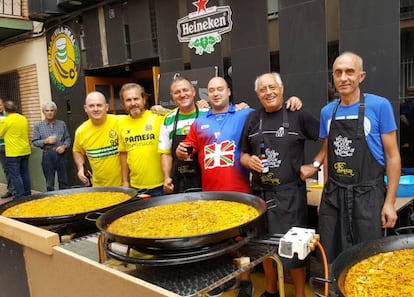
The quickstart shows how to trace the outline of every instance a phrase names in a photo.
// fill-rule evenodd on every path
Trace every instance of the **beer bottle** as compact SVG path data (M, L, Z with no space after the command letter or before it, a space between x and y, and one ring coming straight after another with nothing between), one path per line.
M262 168L262 173L268 173L269 171L269 166L267 157L265 153L265 146L264 142L261 142L259 148L260 146L260 155L259 157L262 163L263 169Z

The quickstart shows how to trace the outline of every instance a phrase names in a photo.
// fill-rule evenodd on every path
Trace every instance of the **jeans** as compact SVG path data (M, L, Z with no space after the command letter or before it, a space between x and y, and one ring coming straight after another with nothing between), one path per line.
M54 151L43 151L42 162L42 167L43 171L46 181L47 191L55 191L55 175L57 172L58 180L59 190L66 189L70 188L68 184L67 178L66 159L65 154L59 154Z
M31 188L29 172L29 155L24 156L14 157L6 157L6 165L11 182L15 190L15 199L23 196L27 196L31 195Z
M6 164L5 147L3 144L1 147L0 145L0 163L3 169L4 174L6 178L7 184L7 192L14 194L15 192L12 184L11 183L7 168Z

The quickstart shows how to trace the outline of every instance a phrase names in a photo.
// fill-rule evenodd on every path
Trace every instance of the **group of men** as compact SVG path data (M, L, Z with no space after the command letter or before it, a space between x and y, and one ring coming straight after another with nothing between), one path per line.
M87 161L92 169L92 182L94 186L122 186L134 188L153 197L163 195L163 176L161 168L161 158L158 149L160 130L163 120L163 116L148 110L148 97L143 87L135 83L129 83L122 86L120 93L120 98L127 115L115 115L107 114L109 107L103 94L99 92L89 93L86 98L84 108L89 119L79 126L75 133L73 148L73 155L77 170L77 177L87 186L89 181L85 167Z
M292 226L307 227L306 179L316 174L320 166L324 163L325 183L319 212L318 229L330 263L344 250L360 242L381 237L383 228L393 228L396 222L397 214L394 206L401 168L396 132L397 127L389 100L375 95L361 93L360 86L365 77L362 58L351 52L344 52L333 63L333 80L339 97L322 108L319 121L301 109L302 102L295 97L284 102L282 81L278 73L267 73L258 77L254 83L254 88L262 107L256 110L242 105L237 106L230 102L231 91L226 81L220 77L213 77L208 84L208 96L210 108L199 107L195 101L195 90L190 81L182 76L171 82L170 95L178 107L163 116L148 110L148 98L142 86L134 83L125 84L120 91L120 98L127 115L107 115L109 107L103 94L95 91L86 96L84 109L89 119L76 129L73 147L73 154L79 180L88 186L91 173L93 186L124 186L134 188L153 196L197 190L210 191L235 191L257 195L267 203L268 210L262 223L261 233L286 233ZM49 191L52 187L51 178L45 171L52 163L57 167L61 166L58 158L70 145L70 135L50 134L48 120L56 109L55 105L43 106L45 121L34 128L33 144L43 148L44 152L42 163ZM283 260L285 269L291 272L296 297L305 297L306 261ZM267 288L262 297L278 296L277 273L270 258L263 263ZM7 129L13 110L5 104L7 115L0 123L0 136L4 136L6 142L7 170L8 177L15 177L13 158L9 152ZM320 151L315 155L313 164L305 164L304 156L305 140L322 140ZM241 276L239 297L253 296L253 289L248 271ZM20 191L18 195L27 195L30 190L24 175L19 181L11 180L15 191ZM269 169L265 173L260 155L263 146ZM21 161L25 167L31 150L29 145ZM66 129L56 119L53 123L54 129ZM66 187L63 175L58 186ZM384 174L388 176L388 184L384 185ZM90 165L91 171L85 169L86 162Z
M255 83L255 89L263 108L256 110L249 108L238 110L230 101L231 90L224 79L219 77L212 78L208 84L208 92L211 109L202 117L197 118L191 126L185 140L178 145L176 152L178 159L185 160L188 156L185 142L192 142L201 168L201 182L203 191L233 191L256 194L264 199L268 205L266 219L263 223L262 233L286 233L292 226L306 226L306 218L304 212L306 208L306 190L304 181L298 180L300 167L303 162L304 140L309 139L318 140L318 122L303 110L295 111L300 104L295 97L288 101L294 111L287 110L283 100L283 85L278 73L268 73L258 77ZM270 259L264 262L266 289L262 296L277 296L277 275ZM305 296L305 272L303 263L288 266L287 260L285 268L290 270L294 281L297 296ZM242 274L238 296L252 296L254 291L248 272ZM259 157L259 146L265 143L270 172L262 173L262 163ZM252 175L252 183L249 179L250 171ZM292 158L288 153L292 151Z

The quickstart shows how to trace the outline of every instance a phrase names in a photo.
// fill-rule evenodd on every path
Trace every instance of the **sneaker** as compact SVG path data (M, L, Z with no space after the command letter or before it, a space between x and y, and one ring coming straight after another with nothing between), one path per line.
M240 297L252 297L254 293L254 288L251 281L247 281L243 280L241 281L240 282L240 288L239 292L237 296Z
M237 287L237 284L236 279L232 279L230 280L216 288L206 293L207 296L210 297L217 297L223 294L223 292L229 290L229 289L233 289Z
M270 293L266 291L259 297L279 297L279 292L274 293Z

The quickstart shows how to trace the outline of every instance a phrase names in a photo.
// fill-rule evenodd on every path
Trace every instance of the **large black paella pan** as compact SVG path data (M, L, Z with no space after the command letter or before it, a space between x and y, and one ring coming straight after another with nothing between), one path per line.
M195 248L205 246L238 236L239 235L253 234L257 231L256 227L258 219L266 212L266 204L261 198L248 194L233 192L191 192L157 197L147 200L135 201L122 205L116 207L106 212L97 219L96 224L99 229L103 231L106 237L113 241L138 248L150 248L166 250L173 250ZM190 236L170 237L154 237L126 236L108 231L108 226L117 219L137 211L144 209L162 205L193 201L199 200L221 200L233 202L237 202L251 206L256 209L259 214L258 217L240 225L227 229L221 231Z
M7 203L0 206L0 214L29 224L40 226L64 223L77 221L85 219L88 214L96 212L103 212L113 207L129 201L137 195L137 191L133 189L124 187L87 187L83 188L78 188L40 193L29 196L13 201ZM54 205L58 204L71 195L74 197L82 197L82 199L87 199L89 198L98 199L95 205L85 207L85 209L72 211L70 206L66 207L64 214L47 214L43 214L39 216L33 215L22 216L10 214L6 214L11 211L13 207L23 206L23 204L28 203L39 202L47 200L52 201ZM99 198L100 197L104 198L104 195L119 196L115 194L126 194L121 196L118 200L114 200L105 204L104 202L100 203ZM81 196L77 194L85 194Z
M328 280L316 277L312 277L310 282L312 287L314 282L325 282L332 283L332 285L336 295L332 296L346 297L345 288L345 282L348 271L355 265L361 261L378 254L408 249L414 250L414 234L405 234L403 235L398 235L385 237L370 241L358 244L342 252L335 260L332 265L331 274L332 279ZM316 296L325 297L313 288L313 292ZM401 263L395 263L395 265L401 265ZM387 286L387 283L383 283L383 286ZM400 296L397 292L394 296ZM401 271L402 274L407 272ZM414 293L414 286L413 291Z

